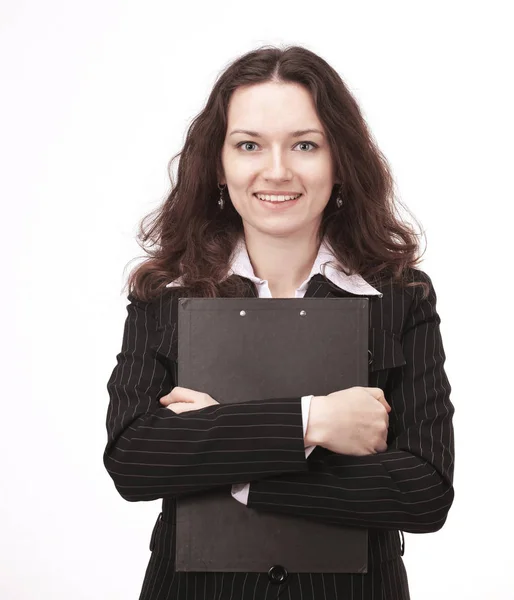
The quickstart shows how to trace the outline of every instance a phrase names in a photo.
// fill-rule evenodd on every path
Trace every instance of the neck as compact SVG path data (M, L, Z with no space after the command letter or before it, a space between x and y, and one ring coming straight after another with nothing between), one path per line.
M319 250L319 244L316 231L306 236L304 232L296 236L281 237L263 234L259 232L245 230L245 241L248 254L256 276L267 281L271 292L274 297L287 297L292 296L294 291L306 280L309 275Z

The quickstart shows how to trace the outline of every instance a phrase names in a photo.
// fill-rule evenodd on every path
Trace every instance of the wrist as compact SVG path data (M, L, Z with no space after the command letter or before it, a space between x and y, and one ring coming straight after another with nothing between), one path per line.
M325 404L327 396L313 396L310 405L309 415L306 433L305 436L305 447L316 445L323 445L325 428L323 416L326 412Z

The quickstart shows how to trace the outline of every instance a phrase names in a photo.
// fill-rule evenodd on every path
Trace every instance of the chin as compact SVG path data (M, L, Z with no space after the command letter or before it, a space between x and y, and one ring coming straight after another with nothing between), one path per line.
M294 225L294 223L290 223L285 226L282 223L282 226L268 227L263 224L252 224L252 228L260 233L267 235L280 237L284 237L297 234L302 230L301 224Z

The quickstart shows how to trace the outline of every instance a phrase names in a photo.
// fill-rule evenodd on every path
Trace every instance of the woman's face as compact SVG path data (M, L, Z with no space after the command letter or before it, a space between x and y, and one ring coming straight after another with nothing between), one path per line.
M286 236L295 233L311 234L319 228L324 210L334 186L332 157L324 129L317 115L310 93L300 84L267 82L236 89L229 102L227 131L222 151L222 163L224 174L219 183L226 183L231 201L243 220L245 231L249 228L271 235ZM255 192L268 192L302 194L298 200L281 204L273 204L257 199ZM301 132L308 129L316 129L320 132ZM234 133L235 129L248 131Z

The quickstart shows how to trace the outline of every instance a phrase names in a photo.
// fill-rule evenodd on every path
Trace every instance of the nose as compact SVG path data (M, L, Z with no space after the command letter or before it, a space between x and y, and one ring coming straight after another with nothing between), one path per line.
M271 153L267 164L264 170L263 175L264 179L269 180L286 181L291 179L292 174L287 160L280 150L278 149Z

